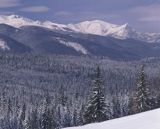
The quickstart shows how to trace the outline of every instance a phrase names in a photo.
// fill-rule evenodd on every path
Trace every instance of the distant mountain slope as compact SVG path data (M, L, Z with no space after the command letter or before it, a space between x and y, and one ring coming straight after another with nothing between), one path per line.
M138 59L146 57L151 57L160 56L160 45L159 43L153 44L149 44L145 42L133 39L123 39L123 40L110 37L99 36L97 35L84 34L76 33L68 31L57 30L53 30L46 28L38 26L24 26L17 28L15 28L11 26L3 24L0 24L0 30L1 38L5 38L5 42L10 45L15 46L14 49L14 53L16 49L20 51L24 49L25 49L24 52L30 52L42 54L51 54L72 55L79 55L100 56L105 56L114 59L128 59L126 60ZM6 49L6 51L12 51L12 49ZM13 41L18 43L13 45ZM21 46L23 49L21 50Z
M9 53L7 52L12 53L23 53L30 52L28 53L32 52L32 49L29 47L21 43L20 43L17 41L11 38L4 35L0 34L0 52L5 52Z
M105 122L95 124L85 125L87 126L78 127L66 128L69 129L160 129L160 121L159 123L160 117L160 109L156 109L158 110L155 110L139 114L127 117L117 119Z
M33 20L16 15L4 16L6 15L1 15L0 18L0 23L3 24L11 25L12 26L18 28L22 26L38 26L46 28L55 30L70 31L74 31L79 33L90 34L98 35L103 36L108 36L120 39L125 39L132 38L134 39L152 43L160 43L160 33L144 33L138 32L130 26L128 24L118 25L112 24L104 21L98 20L88 21L80 22L82 23L63 25L65 24L59 24L49 21L43 21L45 22L38 21Z
M132 30L127 24L120 26L111 24L101 21L93 21L94 24L90 26L90 22L85 22L80 25L76 25L76 28L74 28L74 25L66 25L56 24L48 21L46 22L36 22L32 20L21 17L19 16L13 15L9 16L0 17L0 33L0 51L5 52L12 52L23 53L30 52L40 54L52 54L69 55L80 56L78 55L97 56L103 56L108 57L112 59L118 59L129 60L160 56L160 43L149 43L145 41L141 40L137 38L132 38L128 37L128 34L132 36L137 32ZM75 29L80 29L84 32L79 34L78 30L72 31ZM93 28L95 34L88 34L88 31L92 31ZM118 38L118 34L122 36ZM6 24L1 23L6 21ZM102 35L106 33L106 36ZM112 35L111 37L107 34ZM14 19L13 21L10 19ZM104 29L103 31L100 29ZM97 33L101 33L100 35ZM113 30L115 31L108 31Z

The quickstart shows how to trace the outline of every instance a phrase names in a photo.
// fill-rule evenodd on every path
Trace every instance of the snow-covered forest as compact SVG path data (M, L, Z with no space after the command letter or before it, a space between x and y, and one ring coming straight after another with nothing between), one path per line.
M0 57L0 119L0 129L50 129L83 125L89 122L85 121L84 115L90 96L96 76L95 76L97 67L100 67L101 79L100 83L103 85L104 91L103 89L102 99L106 105L107 111L107 120L121 117L153 109L160 107L160 95L159 91L160 81L160 58L151 58L138 61L114 61L106 58L90 57L63 56L53 55L42 55L44 56L28 54L19 55L5 54L1 54ZM134 102L135 100L145 107L141 106L140 108L135 108ZM141 103L140 99L147 99L146 103ZM141 96L139 99L135 94ZM99 121L105 120L104 118Z

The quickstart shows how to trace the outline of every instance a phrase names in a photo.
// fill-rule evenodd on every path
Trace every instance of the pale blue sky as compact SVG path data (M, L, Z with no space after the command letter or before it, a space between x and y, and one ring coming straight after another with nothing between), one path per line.
M54 22L63 23L76 23L81 21L98 19L117 24L129 23L131 26L140 31L159 32L160 32L160 0L0 0L0 14L16 14L38 20L50 20Z

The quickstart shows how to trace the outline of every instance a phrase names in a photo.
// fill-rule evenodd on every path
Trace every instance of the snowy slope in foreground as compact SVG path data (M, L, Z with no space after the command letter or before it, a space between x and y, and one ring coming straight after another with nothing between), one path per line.
M122 118L109 121L95 124L86 125L86 126L79 127L67 128L70 129L160 129L160 109L156 110L155 110L143 113L136 115L131 116Z

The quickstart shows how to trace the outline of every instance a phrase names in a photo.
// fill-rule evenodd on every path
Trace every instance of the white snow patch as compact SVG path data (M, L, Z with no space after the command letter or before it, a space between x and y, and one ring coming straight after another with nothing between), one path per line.
M156 109L158 110L155 110L139 114L126 117L117 119L104 122L101 123L91 124L79 127L75 127L67 128L68 129L160 129L160 109Z
M10 50L10 49L7 45L7 44L4 40L0 39L0 49L6 50Z
M66 47L70 47L74 49L78 52L80 52L85 55L89 54L88 53L88 52L83 46L78 43L74 42L68 42L63 40L59 38L56 39L62 44L68 46Z

